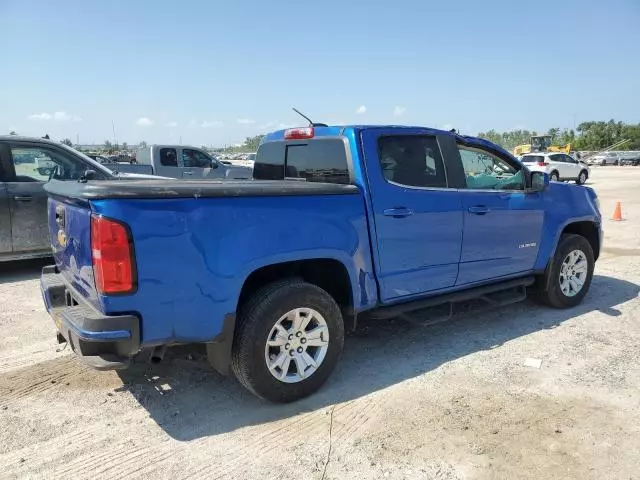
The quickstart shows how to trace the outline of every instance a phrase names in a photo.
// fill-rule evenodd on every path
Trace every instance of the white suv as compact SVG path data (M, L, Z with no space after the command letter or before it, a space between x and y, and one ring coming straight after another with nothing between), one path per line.
M531 171L540 171L548 173L551 181L575 181L577 185L584 184L589 176L590 172L589 167L585 164L564 153L550 152L544 153L536 153L526 154L521 157L521 162Z

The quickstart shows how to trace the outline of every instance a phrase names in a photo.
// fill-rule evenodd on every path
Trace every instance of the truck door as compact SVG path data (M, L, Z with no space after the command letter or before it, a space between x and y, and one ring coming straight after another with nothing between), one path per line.
M39 147L26 144L12 143L9 147L10 168L9 177L5 182L10 214L12 253L27 253L50 248L50 244L47 217L47 196L43 186L53 172L43 169L45 165L55 165L49 152Z
M378 251L376 268L383 301L392 301L452 287L456 281L462 241L463 219L461 196L456 187L449 184L448 170L443 160L442 137L432 131L423 129L402 129L401 133L397 129L369 129L362 132L362 138L374 220Z
M182 173L182 178L187 179L218 178L225 175L218 173L224 171L216 161L211 158L205 153L199 150L190 148L181 148L181 157L180 169Z
M458 150L465 175L465 188L460 189L464 211L464 237L458 277L456 285L466 285L478 282L527 273L533 270L538 252L544 217L542 198L543 193L525 193L525 176L521 165L511 158L476 145L458 144Z

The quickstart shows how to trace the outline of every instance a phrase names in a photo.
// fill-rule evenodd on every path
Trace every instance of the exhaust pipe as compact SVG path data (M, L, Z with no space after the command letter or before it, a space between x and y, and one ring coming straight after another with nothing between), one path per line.
M160 346L154 347L153 351L152 351L150 359L151 363L159 363L163 360L166 350L166 345L164 345Z

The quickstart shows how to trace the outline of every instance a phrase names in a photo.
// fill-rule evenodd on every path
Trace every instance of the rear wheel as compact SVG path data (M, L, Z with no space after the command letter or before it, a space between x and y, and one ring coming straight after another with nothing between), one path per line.
M555 181L555 182L559 181L559 175L557 171L552 171L550 175L550 181Z
M344 325L339 307L329 294L317 286L301 281L291 280L268 285L256 292L240 310L232 354L232 368L239 381L248 389L261 398L275 402L291 402L312 394L323 385L333 370L342 352L344 341Z
M546 287L538 293L540 301L555 308L568 308L580 304L590 287L595 262L593 251L589 242L583 236L571 234L564 234L561 238L552 262L542 282Z
M576 184L581 185L585 183L588 177L588 175L586 171L584 170L582 170L576 180Z

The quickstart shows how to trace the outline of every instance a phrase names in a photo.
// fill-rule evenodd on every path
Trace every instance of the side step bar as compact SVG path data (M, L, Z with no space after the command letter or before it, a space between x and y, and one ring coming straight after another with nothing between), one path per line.
M449 314L428 324L449 320L456 312L453 305L476 300L484 307L483 309L506 305L522 301L526 298L526 287L533 285L536 277L531 276L478 287L458 292L435 296L410 302L383 307L370 312L365 316L375 319L387 319L399 316L407 317L408 313L449 304ZM477 311L477 307L472 310Z

